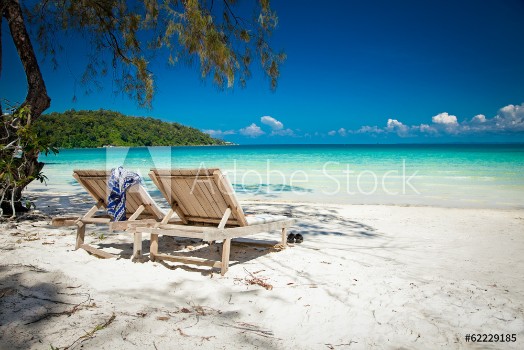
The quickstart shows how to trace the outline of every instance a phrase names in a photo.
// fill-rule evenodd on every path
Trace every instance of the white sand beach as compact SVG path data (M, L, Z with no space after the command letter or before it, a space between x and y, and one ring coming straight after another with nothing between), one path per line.
M134 264L129 258L132 252L132 236L127 233L107 234L102 227L88 230L87 242L119 255L119 259L99 259L82 250L74 251L75 229L50 227L50 220L53 215L80 213L91 205L89 197L39 192L36 202L38 211L23 220L0 223L0 247L2 259L0 266L0 349L86 348L91 349L250 349L329 349L408 348L427 349L492 348L519 349L524 345L524 280L519 276L524 267L524 210L474 209L356 205L352 206L291 203L242 202L245 211L289 215L300 221L292 230L304 234L305 241L281 251L245 245L233 245L231 258L234 262L225 276L204 267L146 261ZM160 249L168 250L184 249L196 256L217 258L219 249L191 240L161 238ZM466 343L465 336L472 333L491 334L516 334L517 342L501 343ZM253 237L278 240L278 233ZM144 238L144 252L149 250L149 238ZM256 277L260 284L249 284Z

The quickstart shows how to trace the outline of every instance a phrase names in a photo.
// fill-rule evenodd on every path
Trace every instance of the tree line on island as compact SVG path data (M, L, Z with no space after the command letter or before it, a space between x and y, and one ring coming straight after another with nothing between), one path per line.
M100 109L96 111L81 111L69 110L62 113L55 112L41 116L34 124L39 137L47 139L48 143L59 148L90 148L108 146L181 146L206 145L224 145L229 143L222 140L213 138L207 134L195 128L185 126L175 122L166 122L150 117L136 117L126 116L118 112Z

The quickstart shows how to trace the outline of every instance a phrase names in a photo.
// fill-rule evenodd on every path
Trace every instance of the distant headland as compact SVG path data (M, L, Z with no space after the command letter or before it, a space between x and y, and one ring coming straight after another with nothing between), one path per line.
M55 147L62 148L84 148L109 147L172 146L226 145L232 144L213 137L197 129L174 122L166 122L149 117L139 117L127 116L118 112L100 109L95 111L89 110L69 110L62 113L54 112L43 116L36 121L34 125L37 129L39 136L48 138Z

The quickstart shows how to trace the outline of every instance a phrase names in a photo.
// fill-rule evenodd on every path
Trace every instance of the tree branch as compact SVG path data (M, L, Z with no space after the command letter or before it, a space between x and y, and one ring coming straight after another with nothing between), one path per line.
M7 19L12 38L25 71L28 87L28 93L22 107L26 105L30 106L31 112L31 121L37 118L50 106L50 99L47 93L46 87L30 39L25 26L22 11L18 0L4 0L5 11L1 14Z
M239 23L239 17L236 16L230 7L227 1L228 0L223 0L224 3L229 13L230 13L238 26Z

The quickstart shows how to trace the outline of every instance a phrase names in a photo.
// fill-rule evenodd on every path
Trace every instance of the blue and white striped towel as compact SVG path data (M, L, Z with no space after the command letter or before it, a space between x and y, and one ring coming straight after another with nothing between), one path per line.
M126 192L128 188L136 184L142 184L142 179L137 173L124 169L121 165L117 168L112 168L108 183L110 191L108 198L108 203L107 212L114 221L126 221Z

